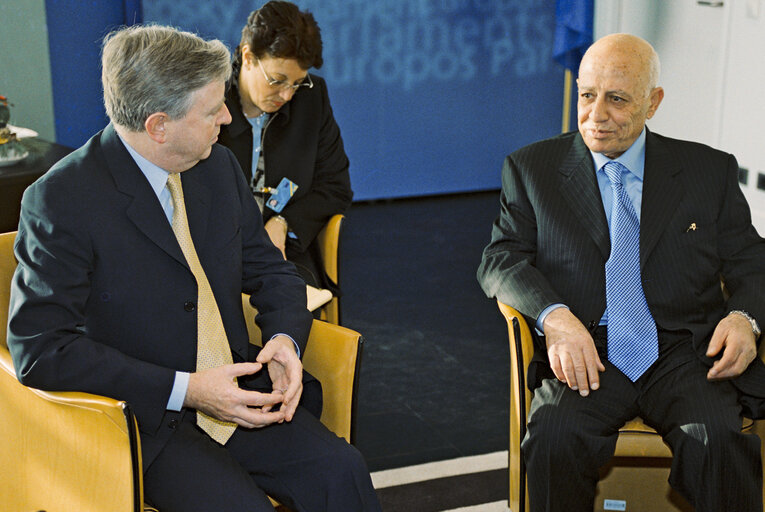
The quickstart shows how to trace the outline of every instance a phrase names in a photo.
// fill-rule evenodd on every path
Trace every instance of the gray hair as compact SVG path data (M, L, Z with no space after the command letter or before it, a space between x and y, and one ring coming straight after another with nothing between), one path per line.
M102 50L102 80L106 112L112 122L133 131L143 131L146 119L153 113L164 112L172 119L184 118L190 107L192 93L216 80L227 81L231 75L230 53L220 40L206 41L194 34L169 27L150 25L123 28L110 33L104 39Z
M648 66L647 89L647 95L649 95L653 89L657 87L659 80L661 68L659 56L651 46L651 51L649 54L647 68Z

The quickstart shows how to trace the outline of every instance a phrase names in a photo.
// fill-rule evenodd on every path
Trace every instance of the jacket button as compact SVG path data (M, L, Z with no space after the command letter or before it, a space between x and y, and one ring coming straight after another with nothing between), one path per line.
M174 419L173 419L169 421L168 426L169 428L174 430L177 428L178 424L178 420Z
M195 303L190 301L184 303L184 310L188 312L191 312L195 310Z
M589 324L589 328L590 330L595 328L596 326L597 328L597 324L595 320L591 320Z

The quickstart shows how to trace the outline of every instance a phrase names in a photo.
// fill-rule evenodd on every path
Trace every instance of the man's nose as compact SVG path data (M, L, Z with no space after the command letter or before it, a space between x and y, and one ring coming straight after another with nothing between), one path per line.
M593 121L603 121L608 119L608 115L606 103L604 98L599 97L592 103L590 112L590 116Z
M232 119L232 117L226 105L224 104L219 117L219 124L224 125L231 123Z

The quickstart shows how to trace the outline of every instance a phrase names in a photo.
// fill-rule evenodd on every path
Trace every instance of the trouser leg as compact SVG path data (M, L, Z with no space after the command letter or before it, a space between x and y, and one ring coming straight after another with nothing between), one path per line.
M607 370L601 374L601 385L599 390L591 392L588 397L583 397L556 379L546 379L540 388L536 389L532 401L526 437L521 445L526 464L530 506L533 512L548 511L592 512L599 469L612 457L618 435L618 429L627 421L637 415L637 392L634 385L612 365L602 358Z
M328 430L319 420L321 409L321 389L318 382L308 374L304 374L304 390L300 404L292 421L252 430L238 429L227 446L232 454L251 475L255 482L270 495L294 510L312 512L379 511L380 507L365 461L358 450ZM272 386L267 372L261 372L251 378L239 379L240 386L257 391L270 392Z
M196 426L193 413L187 414L166 446L144 473L145 500L163 512L262 512L274 510L265 494L273 497L297 512L377 512L382 511L366 465L358 450L333 434L302 407L298 408L292 421L259 429L238 428L225 447L214 442Z
M228 445L230 452L249 473L260 488L292 509L301 512L318 512L377 511L381 510L366 464L358 450L326 429L315 417L299 407L292 421L256 430L239 429Z
M728 510L762 512L762 468L760 460L760 440L756 435L741 432L742 418L737 391L730 381L709 381L706 377L707 370L696 358L674 369L645 391L640 401L643 419L661 433L674 454L669 484L693 504L697 512Z
M264 492L226 449L214 441L194 424L194 414L187 414L187 418L180 423L170 440L144 473L144 500L162 512L260 512L273 511L273 507Z
M760 457L760 440L756 435L741 433L741 410L736 389L729 381L711 382L706 379L707 368L702 365L694 351L689 334L660 332L660 359L634 385L600 354L607 370L601 374L601 388L585 399L555 380L546 381L535 393L531 408L527 435L522 447L527 466L530 502L532 511L592 511L598 470L612 455L618 431L611 430L638 415L659 432L672 449L673 457L670 484L701 512L727 510L762 512L762 467Z

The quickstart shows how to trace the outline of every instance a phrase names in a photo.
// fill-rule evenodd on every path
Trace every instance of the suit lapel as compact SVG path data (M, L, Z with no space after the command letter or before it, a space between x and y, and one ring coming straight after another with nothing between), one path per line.
M649 131L646 138L645 167L641 211L641 234L640 238L641 268L643 267L667 225L667 221L675 211L683 196L683 189L680 178L681 168L665 144Z
M126 209L126 215L136 226L143 233L154 243L182 264L188 267L187 263L171 227L166 218L164 212L148 182L120 140L111 123L103 132L101 136L101 145L108 169L114 180L117 189L122 193L132 198L130 203Z
M609 258L610 248L610 242L609 231L591 156L580 135L576 134L571 149L563 162L559 171L561 176L559 187L560 193L568 205L597 245L605 259Z

